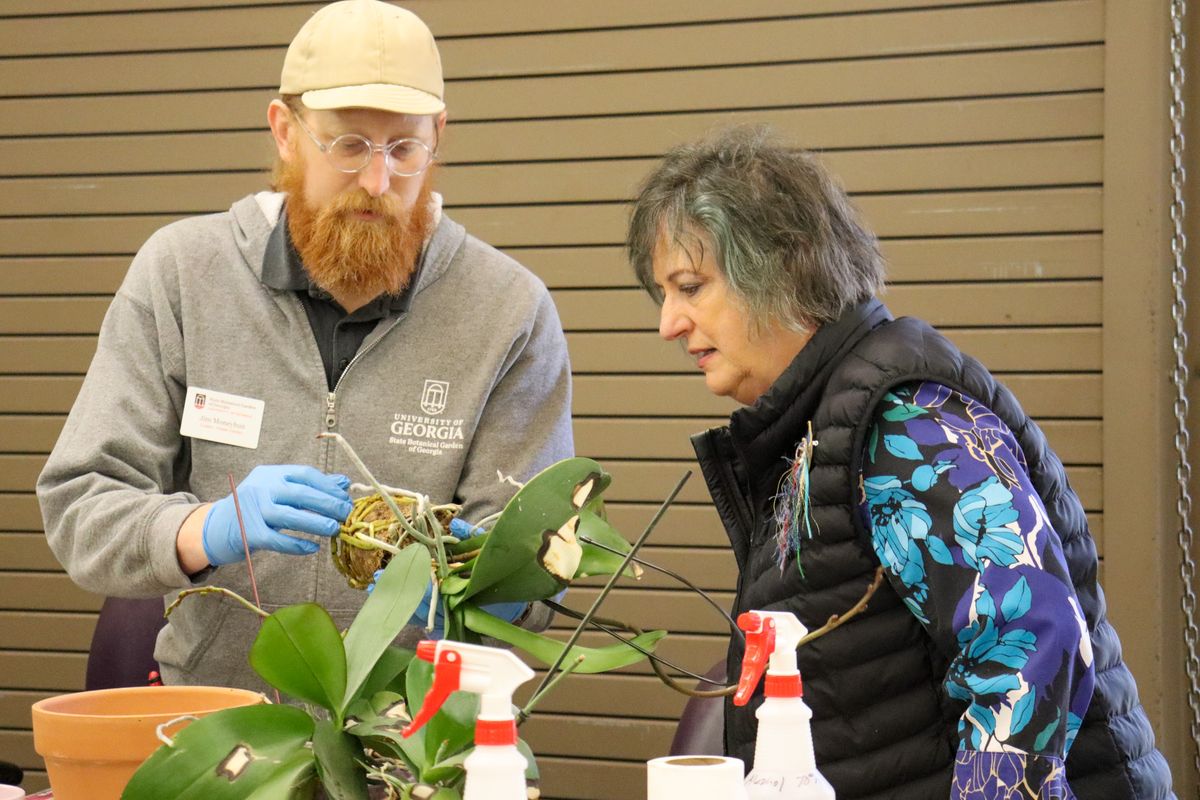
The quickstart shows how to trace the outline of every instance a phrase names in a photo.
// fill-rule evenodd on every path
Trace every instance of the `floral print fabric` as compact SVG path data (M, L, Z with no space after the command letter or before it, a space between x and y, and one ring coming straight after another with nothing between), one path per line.
M909 383L884 397L866 441L860 503L875 551L903 600L944 652L955 654L943 686L950 696L968 704L958 726L959 744L952 795L957 800L991 800L995 798L1074 798L1065 779L1064 760L1090 701L1094 679L1089 633L1069 578L1060 542L1031 483L1022 452L1008 428L985 406L938 383Z

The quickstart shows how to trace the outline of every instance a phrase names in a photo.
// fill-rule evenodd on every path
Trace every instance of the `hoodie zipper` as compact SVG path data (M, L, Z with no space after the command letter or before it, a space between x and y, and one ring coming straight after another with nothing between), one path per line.
M336 393L332 391L327 394L326 403L326 407L325 426L327 431L332 431L337 425Z
M354 365L358 361L375 347L405 315L401 314L394 319L389 326L370 342L358 350L342 372L333 390L327 393L324 424L326 432L334 432L338 425L337 392L346 375ZM333 460L332 456L334 443L328 440L326 444L325 461L326 472L331 469Z

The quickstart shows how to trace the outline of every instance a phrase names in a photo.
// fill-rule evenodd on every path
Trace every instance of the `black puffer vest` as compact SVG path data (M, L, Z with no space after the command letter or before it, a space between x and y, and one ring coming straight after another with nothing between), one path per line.
M1068 485L1064 467L1013 395L977 363L922 321L892 318L883 305L873 299L819 330L769 391L753 406L735 411L728 426L695 435L693 442L713 500L727 530L740 571L734 614L753 609L792 611L811 630L851 608L863 595L879 565L857 509L862 452L875 407L889 389L916 380L934 380L985 403L1012 430L1028 462L1033 482L1062 541L1071 577L1092 636L1097 678L1095 693L1067 761L1067 778L1078 799L1172 798L1169 767L1157 750L1115 632L1105 617L1105 600L1096 579L1097 555L1079 499ZM919 800L949 796L961 703L949 699L941 686L953 653L940 651L886 580L861 616L797 650L807 703L813 708L813 735L818 765L841 799L888 798ZM817 534L800 545L803 579L792 558L781 572L775 561L773 501L780 479L811 419L818 444L813 453L810 499ZM726 750L752 765L759 693L745 708L726 704ZM729 675L739 674L743 647L734 639L728 656Z

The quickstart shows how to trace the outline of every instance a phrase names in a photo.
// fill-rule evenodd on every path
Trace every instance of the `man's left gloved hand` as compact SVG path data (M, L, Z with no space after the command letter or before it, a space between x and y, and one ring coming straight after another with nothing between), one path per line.
M211 565L220 566L244 560L246 547L251 551L268 550L294 555L314 554L320 548L316 542L287 534L287 529L325 537L337 535L341 521L351 513L352 504L346 490L350 482L346 476L337 474L328 475L309 465L258 465L237 486L238 504L231 494L211 505L203 521L201 541L205 556ZM239 502L245 531L245 544L237 512Z

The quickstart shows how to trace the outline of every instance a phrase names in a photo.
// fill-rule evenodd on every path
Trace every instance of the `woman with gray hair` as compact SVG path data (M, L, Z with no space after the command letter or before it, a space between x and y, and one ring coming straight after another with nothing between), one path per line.
M715 505L726 528L740 572L734 614L754 609L791 611L811 630L854 605L881 566L886 577L862 614L798 650L819 768L843 798L1173 798L1168 767L1157 749L1097 583L1097 553L1080 503L1043 434L1005 386L923 321L893 317L875 296L883 287L883 266L874 235L863 226L843 190L811 155L776 142L764 129L736 128L672 150L644 182L634 204L626 245L637 278L661 306L659 335L683 341L712 392L741 402L726 426L699 433L692 440ZM746 706L725 705L725 751L752 764L759 696ZM743 645L734 639L728 652L727 673L738 675Z

